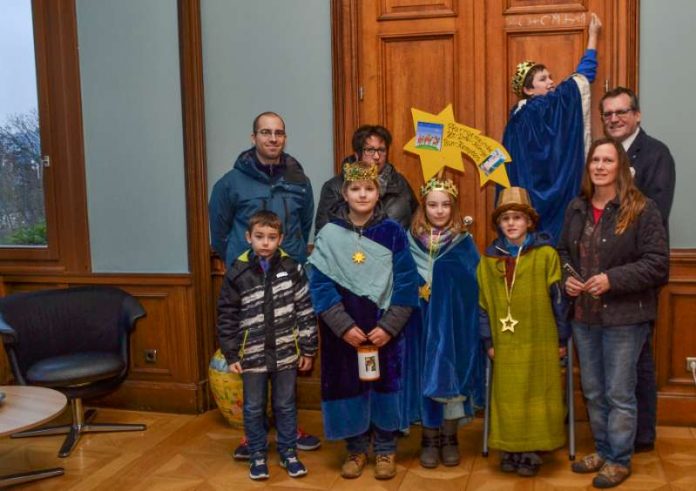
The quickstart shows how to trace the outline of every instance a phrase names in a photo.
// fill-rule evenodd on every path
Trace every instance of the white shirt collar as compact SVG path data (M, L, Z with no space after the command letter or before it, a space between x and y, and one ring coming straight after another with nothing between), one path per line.
M624 140L622 141L622 145L626 153L636 138L640 130L640 126L637 126L637 128L634 132L633 134L632 134Z

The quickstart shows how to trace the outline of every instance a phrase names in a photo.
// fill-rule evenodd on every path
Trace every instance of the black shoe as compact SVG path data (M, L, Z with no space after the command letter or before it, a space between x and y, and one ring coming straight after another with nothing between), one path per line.
M635 442L634 447L634 453L640 453L649 452L654 450L655 446L654 442Z
M542 461L538 454L533 452L526 452L521 454L518 465L517 470L517 475L524 477L532 477L537 474L542 463Z
M518 467L519 459L520 454L511 452L503 452L500 464L501 471L507 473L511 473L516 472Z

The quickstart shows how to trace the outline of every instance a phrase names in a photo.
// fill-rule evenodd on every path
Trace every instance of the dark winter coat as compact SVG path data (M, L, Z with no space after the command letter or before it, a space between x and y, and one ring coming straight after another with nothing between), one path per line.
M388 217L397 222L407 229L410 225L412 216L418 206L418 202L406 179L390 163L386 163L379 175L380 189L380 201L382 205L382 209ZM344 201L342 194L342 188L344 181L342 173L327 181L322 188L315 221L315 233L318 233L320 229L330 221L330 215L338 212L339 207ZM350 158L344 161L354 160Z
M259 258L250 251L243 253L226 273L218 302L217 333L222 352L229 364L240 362L244 371L259 372L270 372L297 367L298 355L309 356L316 355L318 343L316 318L311 304L307 280L303 268L280 249L271 259L268 271L264 272L259 262Z
M257 211L268 210L277 214L283 223L283 249L294 259L301 263L306 260L308 240L314 212L314 202L311 184L299 163L290 155L283 153L280 159L283 174L279 177L270 176L259 169L254 147L239 155L233 169L220 178L214 186L209 203L209 216L212 247L228 267L248 246L244 236L250 217Z
M617 198L607 204L598 225L600 227L599 250L600 269L609 278L610 290L601 296L602 307L601 316L602 325L607 326L627 325L647 322L655 319L657 308L657 288L668 279L669 258L666 233L660 212L654 202L648 198L644 210L622 234L616 235L615 230L619 209L619 202ZM592 213L592 206L584 197L578 197L571 202L566 210L564 224L558 248L562 264L569 263L576 271L580 271L580 257L579 246L588 215ZM564 283L568 275L564 270Z

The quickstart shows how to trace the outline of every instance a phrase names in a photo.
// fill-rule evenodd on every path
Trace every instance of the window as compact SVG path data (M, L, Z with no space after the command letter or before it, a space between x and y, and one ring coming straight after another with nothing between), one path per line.
M0 274L8 272L84 272L90 269L85 187L75 0L0 0L0 66L3 79L0 83Z
M29 0L15 0L3 3L3 14L0 18L0 59L4 60L2 64L3 75L0 79L0 247L43 247L47 245L45 208L39 120L32 8Z

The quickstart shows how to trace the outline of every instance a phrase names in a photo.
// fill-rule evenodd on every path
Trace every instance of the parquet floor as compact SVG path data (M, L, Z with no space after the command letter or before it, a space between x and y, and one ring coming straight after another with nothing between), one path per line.
M0 474L45 467L64 466L66 471L64 476L14 488L18 490L154 490L175 491L242 490L268 487L277 490L413 490L417 491L494 490L572 490L591 489L591 476L574 475L570 470L566 450L560 450L544 457L546 462L538 476L530 479L499 473L498 456L494 451L487 459L481 456L482 423L480 419L459 431L463 460L459 467L428 470L421 468L418 462L419 430L415 429L410 437L399 439L398 474L392 481L375 481L372 476L372 466L357 480L343 480L338 474L344 454L342 442L325 442L319 451L300 453L310 473L301 479L290 479L278 465L277 455L271 450L271 478L262 484L247 479L247 464L233 461L231 453L241 434L240 430L230 429L216 410L197 416L101 409L97 414L96 422L140 422L148 425L147 432L133 433L86 435L69 458L60 460L56 455L63 437L46 437L20 440L0 439ZM696 428L659 427L656 451L634 456L632 476L619 490L696 490ZM315 411L300 411L300 423L308 431L321 435L321 415ZM591 438L587 423L578 423L578 456L591 451Z

